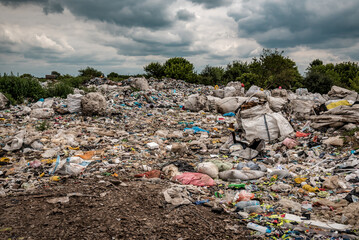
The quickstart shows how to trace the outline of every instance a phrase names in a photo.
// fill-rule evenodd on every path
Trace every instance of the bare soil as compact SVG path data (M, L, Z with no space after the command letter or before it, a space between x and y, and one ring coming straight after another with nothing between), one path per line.
M58 182L53 182L34 192L20 193L0 199L0 239L182 239L248 239L250 233L235 216L224 213L215 213L208 207L193 204L175 208L170 205L165 204L162 192L166 187L166 182L156 183L131 179L125 182L117 182L94 178L78 179L68 178ZM49 203L48 200L60 197L66 197L70 194L69 203Z

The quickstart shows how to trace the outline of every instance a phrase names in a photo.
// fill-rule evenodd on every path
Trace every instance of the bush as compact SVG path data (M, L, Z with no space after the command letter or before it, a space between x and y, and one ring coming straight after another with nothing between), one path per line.
M46 97L57 97L66 98L68 94L72 94L73 92L73 88L65 83L64 82L60 82L49 86L46 88L46 93L47 91Z
M33 100L37 100L44 97L47 94L40 84L37 79L31 78L25 78L17 77L13 75L7 76L5 73L4 76L0 78L0 92L3 92L9 99L13 104L18 103L23 103L24 99L28 98Z
M86 77L99 77L103 75L103 73L102 72L90 67L85 68L87 69L82 69L78 71L80 73L79 76Z
M107 78L113 81L117 82L122 81L129 78L130 77L132 76L128 75L121 75L117 73L113 72L111 72L111 73L107 75Z
M35 129L36 127L36 130L40 131L44 131L50 128L50 124L45 120L46 121L43 121L37 125L36 125Z
M80 77L82 76L75 77L69 76L71 77L65 77L60 80L60 82L61 82L73 88L78 88L84 84L88 79L87 77Z

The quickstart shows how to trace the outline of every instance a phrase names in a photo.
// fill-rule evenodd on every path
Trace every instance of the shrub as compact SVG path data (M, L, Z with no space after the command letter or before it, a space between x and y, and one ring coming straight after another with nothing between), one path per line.
M90 67L85 68L87 69L82 69L78 71L80 73L79 76L86 77L99 77L103 75L103 73L102 72Z
M46 121L43 121L40 123L35 127L36 129L36 130L40 131L44 131L50 128L50 124L45 120Z
M40 84L37 79L31 78L23 78L12 75L9 76L5 74L3 77L0 77L0 91L7 95L9 99L13 104L18 103L23 103L24 99L28 98L33 100L37 100L45 96L45 91Z
M45 95L48 97L57 97L66 98L68 94L72 94L73 92L73 88L65 83L64 82L60 82L55 84L54 84L47 87L46 90L47 94Z

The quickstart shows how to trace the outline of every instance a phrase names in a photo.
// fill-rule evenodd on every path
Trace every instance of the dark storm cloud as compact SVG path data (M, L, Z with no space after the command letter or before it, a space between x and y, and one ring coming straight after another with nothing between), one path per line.
M231 4L232 0L189 0L192 2L197 4L201 4L206 8L208 9L215 8L223 6L226 6Z
M148 1L138 0L124 0L120 1L108 0L99 1L95 0L63 0L66 6L74 15L83 17L92 20L99 20L104 22L113 23L117 25L130 27L135 26L158 29L158 28L170 26L172 22L168 15L167 10L172 1L160 0L154 1L146 0Z
M359 29L358 25L359 19L359 1L353 0L349 0L344 2L330 1L303 1L289 0L287 1L264 1L260 6L256 5L249 1L243 2L242 9L240 10L233 9L229 11L229 15L238 23L239 33L240 37L250 37L254 39L265 47L273 48L275 47L279 48L292 47L300 45L324 44L331 39L346 39L359 37Z
M17 7L21 5L28 4L30 4L39 5L43 7L43 11L45 14L54 13L61 13L65 10L60 2L62 1L50 0L0 0L0 4L1 3L6 6Z
M190 50L190 43L185 42L173 43L162 43L160 44L155 42L145 41L131 41L129 42L122 42L124 43L114 42L106 44L108 46L114 47L120 55L131 56L143 56L152 55L169 57L178 56L183 56L181 57L190 56L201 54L206 52L202 50Z
M180 9L177 13L176 15L178 20L187 21L189 21L195 18L195 17L194 13L192 13L185 9Z
M60 0L56 1L52 0L17 0L13 1L7 0L0 0L3 5L17 7L24 4L33 4L42 6L45 14L54 13L62 13L65 7L76 16L91 20L96 20L115 24L120 26L133 27L133 26L150 28L153 29L157 29L170 26L173 22L173 19L170 19L167 9L174 0L157 0L153 1L149 0L123 0L119 1L115 0L104 0L100 1L94 0Z
M18 6L24 4L37 4L44 5L48 3L50 1L48 0L0 0L0 4L1 3L6 6Z
M63 6L59 3L54 1L50 1L47 5L44 6L43 10L46 15L52 13L62 13L64 10Z

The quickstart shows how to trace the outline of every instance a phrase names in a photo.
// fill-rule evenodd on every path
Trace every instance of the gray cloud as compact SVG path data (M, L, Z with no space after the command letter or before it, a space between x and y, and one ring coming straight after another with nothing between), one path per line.
M195 18L195 14L188 11L189 10L183 9L179 9L181 10L177 11L177 15L176 13L177 19L184 21L189 21Z
M49 70L57 69L75 73L80 67L93 66L115 71L120 68L127 73L140 73L144 64L153 61L163 61L168 58L178 56L187 58L198 67L208 65L224 65L235 60L249 61L260 54L262 48L278 48L291 56L304 70L315 57L327 62L358 61L359 33L359 2L355 0L340 2L333 0L300 1L290 0L237 0L189 0L185 1L165 0L0 0L0 71L8 71L12 70L43 73Z
M54 1L49 1L47 5L44 6L43 10L46 15L52 13L62 13L64 10L63 6L59 3Z
M186 40L181 40L180 42L166 43L161 43L152 41L144 40L136 40L132 40L124 42L116 41L105 44L112 47L116 49L119 55L132 56L145 56L150 55L163 56L168 57L179 56L183 57L196 55L206 53L206 51L202 50L193 50L189 47L191 47L191 42Z
M33 4L42 6L45 14L54 13L62 13L65 8L69 9L75 16L82 17L89 20L96 20L104 22L113 23L117 25L130 27L137 26L149 28L153 29L157 29L170 26L175 19L171 19L167 11L168 7L172 4L174 0L159 0L155 1L147 0L123 0L119 1L107 0L98 1L94 0L60 0L56 1L52 0L0 0L3 5L8 6L17 7L24 4Z
M146 0L147 1L139 0L123 0L119 1L107 0L100 1L92 0L63 0L66 6L74 15L83 17L92 20L99 20L104 22L113 23L117 25L130 27L137 26L156 29L170 26L173 20L168 16L167 9L173 1L161 0L154 1Z
M46 15L50 13L61 13L65 10L64 9L62 5L59 1L53 0L0 0L0 4L1 3L6 6L17 7L21 6L19 5L30 4L39 5L43 7L43 11Z
M232 2L232 0L189 0L192 2L197 4L201 4L206 8L208 9L215 8L219 7L224 6L230 5Z
M238 10L231 10L228 14L238 23L239 35L242 37L252 37L265 47L274 48L280 48L293 47L299 45L304 45L323 44L334 38L338 39L359 38L359 27L357 26L359 21L359 2L355 0L349 0L344 3L335 1L317 1L311 5L309 0L303 1L289 0L287 1L264 1L260 4L254 4L251 2L243 2L242 8Z

